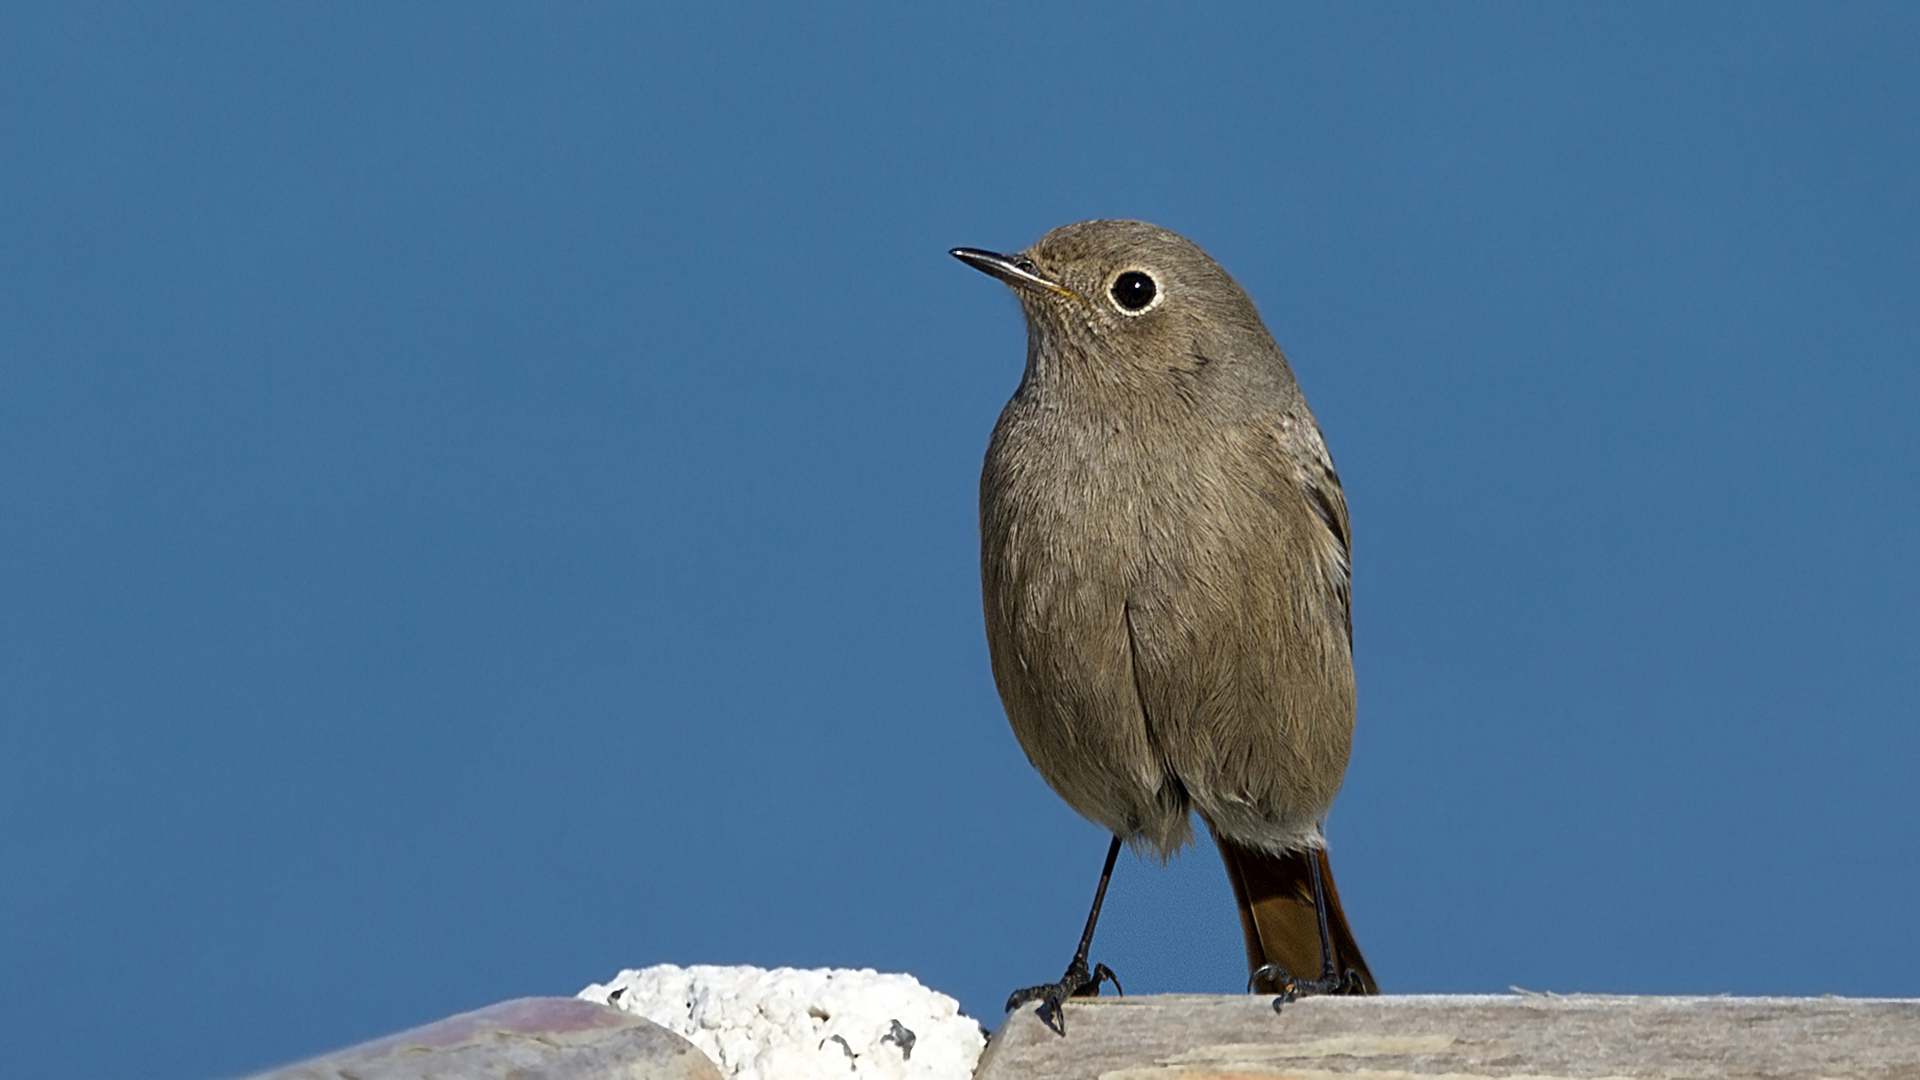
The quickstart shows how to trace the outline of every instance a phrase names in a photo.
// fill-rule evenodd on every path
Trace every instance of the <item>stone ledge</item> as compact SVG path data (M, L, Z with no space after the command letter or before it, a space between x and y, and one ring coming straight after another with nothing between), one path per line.
M974 1080L1436 1080L1600 1078L1643 1080L1804 1080L1852 1078L1920 1080L1920 999L1669 997L1516 994L1479 996L1421 995L1313 998L1290 1004L1277 1016L1264 996L1166 995L1086 999L1068 1003L1064 1038L1043 1026L1030 1007L1009 1018L992 1037Z

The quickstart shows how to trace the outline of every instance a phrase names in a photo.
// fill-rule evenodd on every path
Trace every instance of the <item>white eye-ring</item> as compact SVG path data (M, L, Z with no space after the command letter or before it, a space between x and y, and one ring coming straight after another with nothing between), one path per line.
M1143 270L1130 268L1122 271L1115 276L1108 287L1108 294L1122 314L1133 316L1144 314L1157 306L1163 294L1153 276Z

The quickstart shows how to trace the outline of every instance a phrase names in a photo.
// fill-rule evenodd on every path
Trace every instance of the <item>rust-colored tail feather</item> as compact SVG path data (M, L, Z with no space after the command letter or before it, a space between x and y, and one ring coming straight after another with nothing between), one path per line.
M1215 838L1234 891L1245 936L1250 972L1275 963L1297 978L1318 979L1322 971L1322 952L1313 895L1312 864L1317 860L1321 874L1335 973L1344 976L1349 970L1358 975L1357 988L1342 992L1376 994L1380 992L1355 942L1340 905L1326 851L1319 849L1276 855L1239 845L1217 834ZM1274 986L1256 985L1259 992L1275 992Z

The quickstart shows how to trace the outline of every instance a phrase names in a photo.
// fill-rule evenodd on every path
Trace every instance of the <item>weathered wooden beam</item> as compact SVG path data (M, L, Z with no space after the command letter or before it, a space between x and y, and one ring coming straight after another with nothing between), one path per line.
M1491 996L1422 995L1313 998L1289 1004L1277 1015L1265 996L1162 995L1074 1000L1066 1006L1064 1037L1043 1026L1030 1008L1008 1019L990 1041L974 1080L1332 1080L1473 1080L1477 1078L1633 1078L1637 1080L1804 1080L1852 1078L1920 1080L1920 999L1657 997L1516 994Z

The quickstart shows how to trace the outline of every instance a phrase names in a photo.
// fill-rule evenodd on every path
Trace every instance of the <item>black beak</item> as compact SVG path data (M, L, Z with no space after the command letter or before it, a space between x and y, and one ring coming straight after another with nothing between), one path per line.
M1033 262L1022 256L1009 256L986 250L962 247L951 250L950 254L965 263L1016 288L1041 289L1069 297L1076 296L1071 290L1041 274Z

